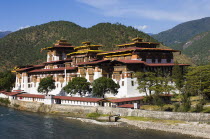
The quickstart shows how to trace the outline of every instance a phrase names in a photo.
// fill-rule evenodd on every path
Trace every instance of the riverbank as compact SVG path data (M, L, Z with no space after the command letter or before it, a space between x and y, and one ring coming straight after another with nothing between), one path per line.
M78 120L82 122L85 122L99 125L112 126L121 126L125 125L125 122L119 122L121 121L115 122L108 122L102 121L104 122L93 119L80 118L74 117L65 117L68 119Z
M170 132L179 133L197 137L210 138L210 131L209 133L210 126L209 124L202 124L203 120L207 123L210 121L210 115L206 114L198 113L186 113L164 112L153 111L137 110L131 109L115 108L93 107L78 106L64 105L59 105L55 104L51 105L45 105L42 103L13 100L6 106L20 110L35 112L47 113L48 114L58 115L66 117L79 117L82 119L75 118L78 120L83 120L83 122L88 122L100 124L104 122L94 122L90 120L85 120L81 118L81 117L86 118L87 114L92 113L96 113L110 115L114 115L118 114L122 117L126 117L119 120L121 122L127 123L127 124L135 126L141 129L150 129L163 131ZM140 117L148 117L156 119L162 119L160 120L148 121L143 121L138 119ZM138 117L138 118L134 118L134 120L128 119L124 119L129 116ZM184 120L182 119L187 119L183 122L174 122L174 120ZM186 122L195 120L198 119L196 122ZM162 121L167 120L172 122L164 122ZM172 117L177 117L175 118Z
M178 123L170 124L159 122L141 121L134 120L130 120L123 118L119 120L122 122L128 123L127 124L135 126L141 129L149 129L162 131L175 133L179 133L192 136L206 138L210 139L210 131L209 133L210 126L209 124L196 122L190 122Z
M163 120L159 120L157 119L152 122L152 121L131 120L130 120L126 118L122 118L117 122L102 122L92 119L81 118L69 117L65 117L68 119L78 120L82 122L85 122L93 124L108 126L124 126L129 125L134 126L140 129L148 129L152 130L168 132L182 134L195 137L198 137L210 139L210 135L209 128L210 130L210 125L206 123L192 122L180 121L166 120L168 121ZM133 117L136 119L139 119L137 118ZM99 118L100 120L100 117Z

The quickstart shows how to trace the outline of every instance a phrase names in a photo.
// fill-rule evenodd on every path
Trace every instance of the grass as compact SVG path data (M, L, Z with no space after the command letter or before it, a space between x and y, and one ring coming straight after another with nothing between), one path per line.
M210 107L204 107L203 111L201 112L206 113L210 113Z
M101 116L101 114L97 113L90 113L86 115L88 118L94 118L95 119Z
M153 122L162 123L169 124L173 124L186 123L184 121L174 120L167 120L154 118L148 117L141 117L127 116L129 117L124 117L125 119L139 121L144 121Z
M206 105L210 105L210 102L207 102Z

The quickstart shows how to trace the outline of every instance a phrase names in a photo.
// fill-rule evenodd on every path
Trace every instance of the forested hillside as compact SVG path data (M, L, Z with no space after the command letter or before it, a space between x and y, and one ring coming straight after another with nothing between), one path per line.
M40 53L40 49L46 47L52 46L55 41L62 38L67 40L74 45L81 45L81 42L86 41L90 41L94 44L101 44L103 45L102 49L107 50L112 50L118 48L114 45L129 42L133 38L138 36L146 39L144 41L155 41L153 38L146 34L137 30L132 27L127 27L121 24L101 23L91 27L92 28L84 28L77 25L71 22L63 21L57 21L55 22L51 22L44 24L28 28L14 32L1 39L0 40L0 62L1 70L10 69L17 65L38 64L46 60L46 56L45 52Z
M155 35L153 35L154 38L168 46L171 47L176 44L183 43L185 42L194 36L203 32L205 32L210 31L210 17L206 17L201 19L190 21L180 24L176 26L171 29L167 30Z
M199 65L203 65L208 64L210 63L210 32L205 32L197 35L185 42L180 44L178 44L174 47L177 49L182 50L182 52L191 58L193 62Z

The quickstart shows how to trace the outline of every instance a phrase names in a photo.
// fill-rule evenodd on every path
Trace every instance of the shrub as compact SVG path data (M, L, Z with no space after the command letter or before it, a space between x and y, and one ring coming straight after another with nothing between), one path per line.
M174 106L173 112L174 110L174 112L178 112L180 105L179 103L175 103Z
M152 102L152 96L145 96L143 100L145 102L143 103L147 103L151 104Z
M210 107L206 107L202 109L204 110L202 112L206 113L210 113Z
M2 103L4 105L9 105L10 103L9 99L0 98L0 103Z
M198 103L195 108L196 112L201 112L203 109L203 104L202 103Z

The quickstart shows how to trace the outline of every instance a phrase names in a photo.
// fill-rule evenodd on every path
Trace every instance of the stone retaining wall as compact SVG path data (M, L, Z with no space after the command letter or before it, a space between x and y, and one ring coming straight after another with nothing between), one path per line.
M34 102L30 102L15 100L11 100L10 108L11 107L16 108L16 109L29 111L36 112L50 113L57 114L65 114L71 116L83 116L89 113L97 112L101 114L109 114L114 115L127 116L146 117L151 117L161 119L166 119L192 121L209 121L210 123L210 114L204 113L193 113L175 112L171 112L155 111L151 111L135 109L118 108L104 107L98 107L82 106L78 106L64 105L58 104L46 105L42 103Z

